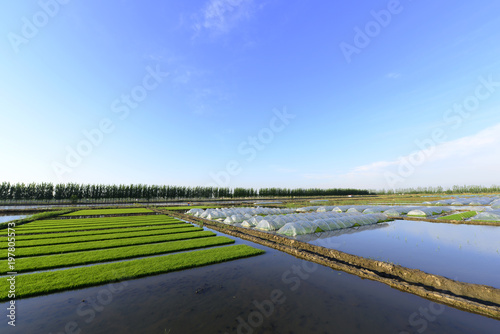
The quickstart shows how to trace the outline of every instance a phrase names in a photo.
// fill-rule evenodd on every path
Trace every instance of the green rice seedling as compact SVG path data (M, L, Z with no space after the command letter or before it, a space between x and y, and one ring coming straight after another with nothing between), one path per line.
M176 220L176 218L171 217L163 215L156 215L154 216L150 215L148 216L135 216L113 217L92 218L70 219L62 219L42 220L33 222L26 225L27 226L42 226L57 225L61 225L82 224L80 225L91 224L126 223L157 221L163 221Z
M93 229L89 231L75 232L44 233L46 234L36 234L16 235L16 241L36 240L40 240L47 239L56 240L62 238L82 236L92 236L97 234ZM123 233L127 233L143 231L160 231L164 229L177 228L182 228L181 226L187 227L194 226L186 223L184 224L174 224L162 225L143 227L131 227L116 229L99 230L99 235L114 234L118 235Z
M144 223L140 223L120 225L104 226L75 227L51 228L34 228L30 229L26 228L22 229L16 229L16 235L28 234L41 233L52 233L61 232L80 231L93 230L116 229L134 227L154 226L161 225L167 225L176 224L179 222L173 221L171 222L166 222Z
M200 231L196 232L188 232L155 236L138 237L123 239L107 240L57 245L52 245L33 247L28 247L16 249L16 258L31 256L35 256L73 252L79 251L99 249L120 247L125 246L147 244L178 240L182 240L206 237L215 236L215 233L208 231ZM1 249L0 254L5 258L7 258L7 249Z
M50 238L30 240L16 240L16 249L24 247L31 247L48 245L65 244L104 240L123 239L135 237L153 236L158 235L171 234L189 232L202 231L202 228L196 228L192 225L186 224L180 224L178 225L173 225L160 230L154 230L144 231L138 230L133 232L123 233L94 234L83 236L69 236L65 238L58 238L54 239ZM1 243L0 248L8 248L8 243Z
M476 216L478 213L475 211L466 211L468 212L463 212L450 215L446 216L440 217L437 219L444 220L463 220Z
M89 227L112 226L123 226L137 224L153 223L172 222L176 222L181 223L182 221L175 219L170 219L166 220L149 220L133 222L126 222L128 221L120 222L105 222L79 223L59 223L37 224L28 224L21 227L20 230L27 229L41 228L48 229L62 228L71 227L71 228L76 227Z
M18 259L16 263L16 272L22 272L35 271L56 268L73 266L126 259L161 254L190 250L200 248L224 245L234 243L234 240L221 236L202 238L196 239L166 242L157 244L139 245L116 248L51 255L40 257L30 257ZM3 268L0 272L0 274L4 274L10 271L8 262L4 261Z
M105 215L124 214L149 213L153 212L152 210L144 208L123 208L121 209L97 209L81 210L70 213L65 215L66 216L78 216L99 215Z
M158 207L158 209L171 210L182 210L199 209L214 209L219 207L217 206L164 206L162 207Z

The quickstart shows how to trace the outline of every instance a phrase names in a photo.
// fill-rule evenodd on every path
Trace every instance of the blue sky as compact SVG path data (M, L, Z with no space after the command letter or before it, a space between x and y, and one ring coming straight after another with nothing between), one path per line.
M447 1L260 1L254 0L140 1L68 1L44 0L8 2L0 13L0 125L1 180L16 182L132 183L261 187L355 187L372 189L463 184L499 185L500 149L500 33L500 3L491 0L478 3Z

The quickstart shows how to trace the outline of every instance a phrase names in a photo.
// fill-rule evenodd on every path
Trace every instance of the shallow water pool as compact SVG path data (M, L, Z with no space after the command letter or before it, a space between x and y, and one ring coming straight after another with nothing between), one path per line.
M372 228L353 228L339 231L334 235L330 234L311 236L297 237L297 239L316 245L339 250L347 253L397 264L469 283L486 284L500 289L500 226L464 225L397 220L392 222L378 224Z

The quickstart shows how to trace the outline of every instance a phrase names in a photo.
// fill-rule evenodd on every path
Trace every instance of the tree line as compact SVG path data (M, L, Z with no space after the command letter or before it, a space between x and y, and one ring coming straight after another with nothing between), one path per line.
M58 200L83 200L124 199L135 199L139 200L162 199L166 200L195 198L202 199L236 198L281 197L310 196L317 196L370 195L369 190L351 189L325 189L313 188L309 189L267 188L256 189L252 188L204 187L199 186L194 187L163 185L146 185L142 184L120 185L86 184L68 183L64 184L42 183L16 183L2 182L0 186L0 200L39 200L43 201Z
M434 187L427 187L407 188L393 189L378 191L377 194L467 194L496 193L500 193L500 186L494 185L489 187L476 185L464 185L462 186L456 185L448 188L444 188L440 186Z

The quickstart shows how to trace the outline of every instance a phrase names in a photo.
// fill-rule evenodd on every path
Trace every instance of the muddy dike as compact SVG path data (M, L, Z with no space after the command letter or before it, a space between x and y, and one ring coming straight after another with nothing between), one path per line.
M454 224L475 225L496 226L500 226L500 222L488 221L480 221L472 220L468 221L462 220L444 220L440 219L424 218L410 217L403 216L397 218L402 220L417 221L422 221L434 223L443 223Z
M497 319L500 319L500 290L489 286L456 281L442 276L430 274L417 269L406 268L402 266L349 254L336 250L310 244L281 236L259 231L225 224L177 212L173 212L156 208L150 209L212 229L226 234L253 242L285 252L296 257L364 278L380 282L402 291L411 293L425 298L429 300L467 311Z

